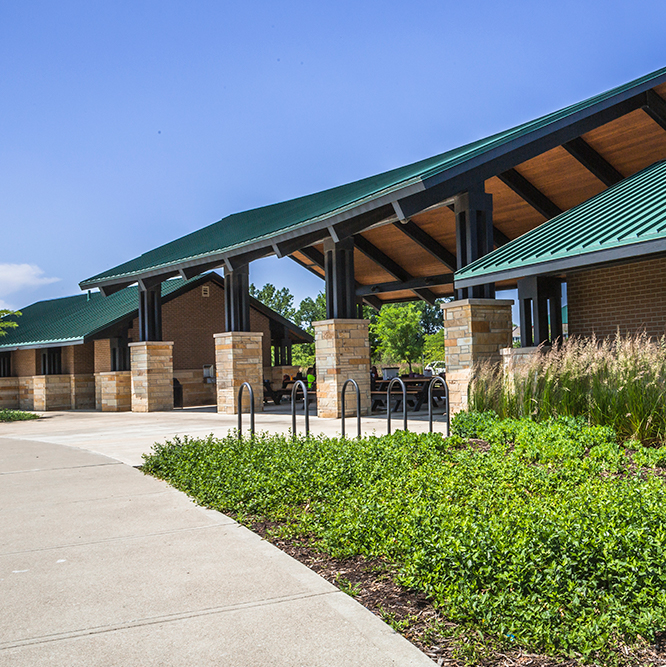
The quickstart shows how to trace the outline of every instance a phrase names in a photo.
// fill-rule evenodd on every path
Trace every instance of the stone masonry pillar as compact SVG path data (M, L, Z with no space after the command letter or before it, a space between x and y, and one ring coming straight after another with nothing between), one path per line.
M214 335L217 383L217 409L219 413L230 414L238 414L238 391L243 382L249 382L252 387L254 394L255 412L263 411L263 355L262 344L263 332L230 331ZM243 412L249 411L249 392L244 389L243 400Z
M144 412L173 410L173 342L155 341L129 342L131 362L131 411L136 412Z
M444 320L446 355L446 377L449 388L451 414L467 408L468 389L474 367L478 363L486 360L501 362L500 350L512 346L512 300L482 299L473 298L453 301L442 305Z
M368 329L369 321L360 319L332 319L312 323L315 330L315 343L318 416L325 418L341 418L341 390L345 381L352 378L359 384L362 414L369 414L371 404L370 381L370 350ZM346 410L348 416L356 413L356 399L353 387L348 387L346 395Z

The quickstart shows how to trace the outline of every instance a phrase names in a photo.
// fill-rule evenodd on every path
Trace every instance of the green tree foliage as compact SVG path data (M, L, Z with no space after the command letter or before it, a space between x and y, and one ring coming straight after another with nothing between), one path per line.
M383 306L377 318L377 323L373 325L374 333L378 336L381 354L397 362L408 362L411 373L413 363L420 360L422 355L424 340L420 309L418 305L411 303L407 304L391 304Z
M314 330L311 323L326 319L326 298L324 292L319 292L315 299L308 297L302 300L296 313L294 320L297 325L309 333L314 334Z
M19 325L14 319L9 319L9 316L20 316L21 312L17 311L13 311L4 309L0 309L0 336L6 335L8 329L15 328Z
M295 315L294 320L297 325L312 335L314 335L314 329L311 323L326 319L326 298L324 292L319 292L315 299L308 297L302 300ZM307 367L315 364L315 347L314 343L309 343L299 345L294 347L292 353L292 360L295 365Z
M443 329L440 329L439 331L433 334L424 336L424 345L423 356L426 363L445 360L445 333Z
M273 284L268 283L258 290L254 284L250 284L249 291L251 296L262 302L262 303L289 320L293 321L297 311L293 306L294 298L289 289L285 287L278 290Z

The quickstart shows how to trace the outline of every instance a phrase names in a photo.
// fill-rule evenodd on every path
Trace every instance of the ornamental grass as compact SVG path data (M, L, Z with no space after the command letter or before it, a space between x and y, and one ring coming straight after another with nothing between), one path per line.
M626 337L618 335L610 339L584 338L570 338L557 347L533 356L529 363L503 378L500 365L484 363L478 367L470 389L470 404L472 409L481 412L492 409L501 417L527 417L539 421L556 416L581 416L594 425L611 426L620 437L637 439L644 443L664 442L666 438L666 338L654 339L642 334Z

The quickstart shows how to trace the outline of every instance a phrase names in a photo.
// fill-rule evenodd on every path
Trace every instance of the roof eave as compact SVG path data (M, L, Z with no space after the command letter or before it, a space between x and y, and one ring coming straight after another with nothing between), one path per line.
M636 258L645 258L646 256L666 253L666 237L617 247L578 255L573 257L554 260L494 272L490 272L457 279L454 276L454 285L456 289L460 289L495 282L519 279L537 275L546 275L587 268L615 262L623 262Z

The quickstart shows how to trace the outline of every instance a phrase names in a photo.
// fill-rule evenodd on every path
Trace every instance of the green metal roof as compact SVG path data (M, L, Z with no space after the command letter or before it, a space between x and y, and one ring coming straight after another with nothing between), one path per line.
M454 282L457 288L541 274L559 272L591 265L658 253L666 251L666 161L660 161L630 177L581 204L555 217L455 273Z
M107 297L97 292L37 302L21 309L21 317L8 316L2 320L16 320L18 327L6 330L7 334L0 338L0 350L22 347L57 345L82 343L85 339L138 311L138 286L132 286ZM162 296L167 297L182 288L202 280L201 277L190 280L176 279L163 282L161 288Z
M6 316L3 320L16 321L19 327L8 329L5 336L0 337L0 351L22 347L43 347L82 343L111 326L129 317L136 317L138 309L138 286L131 286L106 297L96 292L38 302L21 309L22 316ZM188 280L177 278L164 281L161 285L162 298L165 302L201 283L213 280L223 287L224 283L222 277L215 273L210 273ZM314 342L312 336L256 299L250 298L251 306L287 328L296 335L296 342Z
M666 80L666 67L629 83L514 128L416 163L348 184L284 202L231 215L206 227L145 253L139 257L83 281L81 288L133 281L139 277L204 263L208 259L218 259L258 247L258 243L290 238L317 228L390 202L426 189L426 185L459 174L474 165L497 156L497 152L529 143L536 136L558 130L562 124L579 120L620 100L648 89Z

